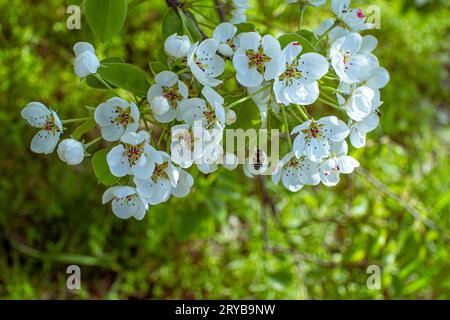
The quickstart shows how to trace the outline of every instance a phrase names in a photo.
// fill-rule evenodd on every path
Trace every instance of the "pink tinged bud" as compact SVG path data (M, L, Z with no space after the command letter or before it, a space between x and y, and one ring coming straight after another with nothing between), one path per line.
M364 19L365 17L365 16L362 10L360 9L358 9L357 12L357 17L361 19Z

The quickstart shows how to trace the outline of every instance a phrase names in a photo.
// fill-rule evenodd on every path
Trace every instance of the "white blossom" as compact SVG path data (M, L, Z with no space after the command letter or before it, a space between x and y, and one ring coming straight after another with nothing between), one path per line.
M31 142L31 150L36 153L41 153L48 154L53 152L63 131L62 123L56 112L50 110L43 104L39 102L30 102L21 112L21 116L33 127L40 129L40 130L33 138Z
M182 125L176 125L171 128L171 143L170 147L171 155L171 160L182 168L188 168L192 166L194 162L201 158L204 152L206 144L211 141L211 137L209 131L204 128L200 125L196 124L192 127L186 123Z
M195 121L201 122L202 126L207 129L218 128L224 129L225 123L225 111L223 105L225 100L215 90L206 86L202 90L202 94L206 100L199 98L193 98L185 100L179 104L180 116L187 124L193 126Z
M74 45L73 49L75 53L76 57L74 67L75 72L78 77L84 78L91 74L95 74L100 66L100 63L96 55L95 49L90 43L84 42L79 42Z
M171 195L180 198L188 195L194 182L192 176L184 170L173 165L168 154L164 152L160 152L163 162L162 164L157 164L151 177L147 179L140 179L135 177L134 181L137 187L138 194L148 201L149 204L156 205L168 201Z
M371 52L376 46L377 40L372 36L367 36L363 37L357 33L351 33L336 40L332 45L330 51L330 55L333 67L336 73L339 77L341 81L349 84L356 83L366 80L373 72L374 68L378 66L378 60Z
M330 144L333 142L338 142L344 140L349 134L350 130L345 123L334 116L327 116L316 121L314 120L309 120L298 126L293 129L291 134L298 134L293 143L293 149L297 158L299 158L304 155L310 160L314 162L318 162L330 155Z
M143 179L149 178L153 173L156 164L161 164L163 160L160 153L150 146L150 137L148 133L144 131L141 131L137 133L131 132L124 134L121 138L121 144L114 147L108 152L106 159L111 172L115 177L123 177L127 175L132 175L138 178Z
M350 126L350 141L352 145L356 148L360 148L366 145L366 134L376 129L379 123L378 109L375 108L369 115L362 120L357 122L353 122Z
M134 103L126 101L118 97L114 97L99 105L94 112L94 118L96 122L101 128L101 133L104 140L112 142L117 141L126 133L130 132L134 132L138 129L140 115L137 107Z
M225 63L224 59L217 54L219 47L219 42L214 39L206 39L199 44L198 42L191 46L188 53L188 65L193 75L202 85L207 86L214 87L223 82L217 79L215 79L224 73Z
M320 172L320 177L323 184L327 186L334 186L338 184L340 180L340 174L349 174L353 172L356 167L359 167L359 162L351 156L345 155L333 157L325 161L321 164L319 172Z
M177 33L173 34L167 38L164 44L164 49L167 54L172 57L177 59L182 58L186 58L186 57L191 46L191 44L188 36L185 35L181 36L177 35Z
M277 102L286 106L292 104L308 105L313 103L319 98L319 87L317 81L323 77L328 72L329 64L325 57L313 52L301 54L302 48L301 44L297 42L292 42L283 49L282 53L283 61L285 64L285 68L283 72L279 77L275 79L274 86L274 90Z
M266 35L262 38L257 32L246 32L239 35L239 47L236 51L233 57L233 65L236 71L236 78L239 83L246 87L256 87L262 84L263 80L272 80L276 78L281 74L283 66L280 43L275 38L270 35Z
M297 192L305 185L316 185L320 183L319 166L317 163L311 161L304 156L297 159L294 152L290 152L281 160L273 170L272 179L275 184L279 184L280 178L285 188L292 192Z
M337 93L337 97L339 105L345 110L347 114L352 120L356 121L360 121L367 117L373 110L381 106L380 95L379 90L373 89L367 86L361 86L357 87L344 84L341 84L338 89L342 90L344 95Z
M213 38L219 42L218 51L223 55L229 57L233 55L235 48L236 50L236 45L234 41L237 30L237 27L230 23L220 23L213 32Z
M372 27L371 25L366 23L366 17L362 10L363 9L358 8L354 9L350 7L350 0L332 0L331 3L332 10L336 17L346 25L350 30L355 31L366 30Z
M148 209L148 204L146 200L138 195L136 190L134 187L126 186L115 186L107 189L104 193L102 199L102 203L105 204L112 201L112 210L115 215L119 218L124 219L128 219L133 217L137 220L141 220L144 218L145 214Z
M83 161L85 153L84 144L74 139L65 139L60 142L58 146L57 153L60 159L65 162L69 165L78 165Z
M155 76L155 84L150 87L147 97L151 109L154 114L154 118L161 123L167 123L172 121L175 119L180 119L179 114L179 106L182 101L188 98L188 88L184 82L180 80L175 72L167 71L163 71Z
M233 10L231 11L232 17L230 21L231 23L236 24L246 23L247 21L246 11L250 8L249 1L250 0L232 0L233 4Z

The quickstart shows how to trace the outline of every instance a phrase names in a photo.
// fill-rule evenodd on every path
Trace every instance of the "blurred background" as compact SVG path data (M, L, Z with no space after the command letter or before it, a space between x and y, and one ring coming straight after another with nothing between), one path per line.
M0 299L300 299L450 299L449 231L450 205L449 49L450 13L448 1L420 1L390 0L352 1L354 6L378 5L382 11L381 30L370 31L380 40L375 53L391 75L391 82L382 92L382 125L369 136L368 147L352 152L364 169L343 179L337 187L306 187L295 195L265 179L247 179L240 170L232 172L222 170L207 176L197 175L192 195L184 199L172 199L166 204L153 207L142 222L118 220L100 200L105 186L98 185L88 159L81 166L68 167L54 155L34 155L28 146L35 132L20 118L20 110L30 101L37 100L57 110L63 119L84 116L84 105L96 106L108 97L108 93L88 88L74 75L72 47L76 41L90 41L97 47L99 57L118 56L150 72L147 64L156 57L162 45L161 20L167 8L164 0L133 1L122 33L104 46L93 37L82 15L82 30L67 31L67 2L62 0L0 0L0 112L2 148L0 157ZM253 1L254 6L248 13L250 22L255 22L262 32L280 33L297 30L297 13L280 0ZM72 264L81 266L81 291L69 291L66 287L66 267ZM369 265L381 266L381 290L369 290L366 285ZM329 14L326 8L306 10L305 27L312 29ZM217 22L217 13L204 7L199 12Z

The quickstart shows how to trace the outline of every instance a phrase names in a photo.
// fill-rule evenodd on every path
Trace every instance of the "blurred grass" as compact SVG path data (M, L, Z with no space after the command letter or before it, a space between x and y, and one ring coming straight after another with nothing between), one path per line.
M421 8L412 1L391 0L357 1L363 8L374 2L381 7L382 27L372 32L380 39L376 54L393 79L382 92L382 126L369 136L368 147L352 153L381 185L363 175L346 176L337 188L309 187L293 195L267 181L268 192L280 212L275 218L264 204L263 189L258 181L245 178L238 172L230 173L223 170L207 177L197 175L193 193L185 199L171 199L167 204L153 207L143 222L119 221L100 200L104 187L97 185L88 161L76 168L67 167L55 156L32 155L29 145L33 132L20 117L20 110L28 101L39 100L56 109L65 118L81 116L84 105L97 105L108 95L88 88L73 75L71 46L78 40L93 41L101 57L118 55L148 71L147 62L156 59L162 43L160 24L165 9L163 0L145 1L130 11L123 33L105 46L92 38L84 18L81 31L66 31L65 1L0 0L0 115L3 150L0 155L0 297L12 299L49 298L150 298L154 299L177 298L252 298L309 299L330 298L427 298L450 299L449 248L450 174L449 81L449 8L445 1L430 1ZM262 31L296 30L297 12L277 10L282 1L260 1L250 16L257 18ZM77 263L82 269L82 290L76 294L66 291L66 266ZM373 264L381 265L382 290L369 290L366 286L366 267ZM306 27L315 26L327 13L315 14L308 10L305 16ZM413 217L411 211L431 221L428 225Z

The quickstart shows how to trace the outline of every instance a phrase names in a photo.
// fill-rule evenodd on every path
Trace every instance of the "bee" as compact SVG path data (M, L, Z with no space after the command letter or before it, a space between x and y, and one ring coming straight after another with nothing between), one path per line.
M265 161L265 156L263 151L259 149L257 149L255 155L253 159L253 166L256 171L259 171L263 165Z

